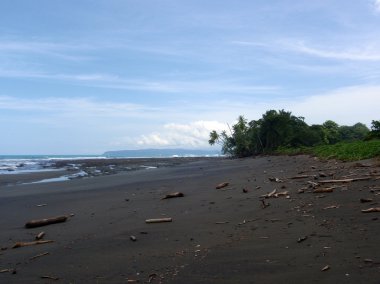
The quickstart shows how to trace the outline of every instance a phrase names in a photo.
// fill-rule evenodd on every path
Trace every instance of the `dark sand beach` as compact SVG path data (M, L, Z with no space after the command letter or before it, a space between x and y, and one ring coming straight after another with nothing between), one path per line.
M363 213L362 210L380 207L380 160L345 163L332 160L324 162L309 156L278 156L240 159L192 159L153 168L130 171L119 171L98 176L51 183L21 184L42 179L61 176L63 172L53 172L0 176L0 283L281 283L380 283L380 212ZM67 222L29 229L23 227L28 220L68 215ZM43 240L55 241L50 243L12 248L16 242L31 242L40 231L46 232ZM172 218L172 222L148 224L144 220L153 218ZM162 199L164 195L180 191L185 197ZM333 192L317 193L313 191L327 188ZM221 182L229 182L228 186L216 189ZM344 181L329 183L322 181L338 179ZM108 160L101 163L114 163ZM161 161L149 160L154 163Z

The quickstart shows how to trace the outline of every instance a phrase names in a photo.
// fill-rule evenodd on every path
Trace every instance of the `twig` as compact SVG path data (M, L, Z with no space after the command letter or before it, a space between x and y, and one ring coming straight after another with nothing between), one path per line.
M322 180L318 182L322 184L327 183L346 183L353 182L357 181L366 180L372 179L372 177L360 177L356 178L347 179L327 180Z
M332 206L328 206L322 209L324 209L324 210L328 209L332 209L339 208L339 205L330 205Z
M172 222L172 218L159 218L155 219L148 219L144 222L149 223L159 223L168 222Z
M35 239L37 240L41 240L45 235L45 232L41 231L43 232L41 232L37 235L36 235Z
M369 213L380 212L380 207L376 207L378 208L370 208L361 210L361 212L365 213Z
M330 267L331 266L327 265L320 270L322 271L326 271L330 269Z
M314 178L317 176L313 175L299 175L295 176L289 178L291 179L300 179L312 177Z
M40 257L44 256L49 255L49 252L45 252L40 254L39 254L30 258L29 260L33 260Z
M39 241L25 242L16 242L14 246L11 248L16 248L28 246L43 244L55 242L52 240L37 240Z
M48 276L41 276L42 279L59 280L59 278L58 277Z

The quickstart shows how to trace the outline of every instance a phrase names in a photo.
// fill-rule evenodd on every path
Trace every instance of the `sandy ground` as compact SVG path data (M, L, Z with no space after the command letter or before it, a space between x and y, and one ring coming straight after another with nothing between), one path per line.
M266 157L243 159L212 159L188 161L171 167L162 167L62 182L23 185L16 182L38 180L41 176L0 176L0 283L138 283L229 283L380 283L380 212L362 213L363 209L380 207L380 164L377 159L356 163L344 163L333 161L321 161L305 156L289 157ZM30 220L71 214L66 222L27 230L23 225ZM18 248L11 248L17 242L30 242L41 231L46 232L44 239L55 242ZM146 218L173 218L170 223L146 224ZM185 197L161 200L166 194L180 191ZM322 184L321 181L333 179L354 179L354 181ZM313 193L314 189L332 188L332 193ZM215 187L222 182L228 182L229 186L219 189ZM269 198L261 197L273 192ZM371 199L363 203L359 199ZM44 178L53 173L44 173Z

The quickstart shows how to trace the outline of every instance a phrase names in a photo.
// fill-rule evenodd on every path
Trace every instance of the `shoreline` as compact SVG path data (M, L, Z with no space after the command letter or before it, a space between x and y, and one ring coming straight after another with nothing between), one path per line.
M0 214L7 217L0 219L0 271L10 269L0 274L0 283L44 283L43 275L58 279L57 283L126 283L133 281L156 283L277 283L281 281L288 283L376 283L380 273L380 260L376 250L380 238L379 213L362 213L361 210L371 207L379 207L380 165L372 160L355 163L344 163L337 161L323 161L306 156L272 156L266 157L238 159L201 159L152 170L125 171L115 174L53 183L18 185L10 187L0 186ZM353 177L365 177L369 178L335 185L333 192L316 194L311 184L332 179L348 179ZM24 224L29 220L51 217L60 215L70 216L66 222L33 229L24 229ZM32 241L41 230L46 233L45 239L55 241L51 243L11 249L16 242ZM172 223L148 224L144 221L153 218L172 218ZM161 200L168 193L181 192L185 197ZM266 198L275 188L278 194L287 190L287 194ZM214 187L223 182L229 182L228 186L218 189ZM369 203L360 203L363 198L372 199ZM45 253L42 257L32 258Z
M65 181L75 179L88 178L107 175L112 175L124 172L159 168L166 167L173 167L180 164L198 161L218 159L225 159L225 157L173 157L171 158L113 158L95 159L91 158L81 159L55 159L49 160L49 164L39 170L23 171L6 173L0 174L0 186L11 186L30 183L47 182L54 182Z

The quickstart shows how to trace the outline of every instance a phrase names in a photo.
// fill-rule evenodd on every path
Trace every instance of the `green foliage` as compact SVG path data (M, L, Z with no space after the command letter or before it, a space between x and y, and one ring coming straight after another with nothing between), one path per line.
M307 154L316 156L322 158L329 159L333 158L345 161L351 161L367 159L376 157L380 157L380 140L373 140L369 141L340 142L336 144L332 145L322 145L311 147L300 147L296 148L284 147L280 147L273 153L283 155L290 155Z
M371 130L367 135L365 138L365 140L378 139L380 139L380 121L378 121L372 120L371 129Z
M219 134L215 131L210 132L209 145L220 144L222 147L222 153L237 157L243 157L265 153L285 153L289 154L304 153L309 153L321 156L334 156L335 154L343 159L355 159L358 157L366 157L378 153L379 149L373 149L377 144L364 144L361 141L356 144L340 143L343 141L359 141L365 138L369 139L380 138L380 121L373 121L371 132L363 123L357 123L352 126L339 126L336 122L329 120L325 121L322 125L308 125L304 122L304 118L295 116L290 112L283 110L269 110L258 120L253 120L249 122L243 116L239 116L237 122L230 129L231 136L224 131Z
M380 156L380 140L372 140L370 141L341 142L334 145L322 145L311 148L306 151L319 157L326 158L335 158L341 160L350 161L361 160L375 157Z

